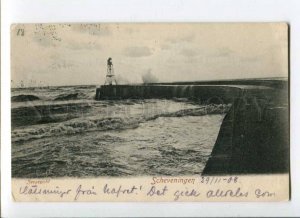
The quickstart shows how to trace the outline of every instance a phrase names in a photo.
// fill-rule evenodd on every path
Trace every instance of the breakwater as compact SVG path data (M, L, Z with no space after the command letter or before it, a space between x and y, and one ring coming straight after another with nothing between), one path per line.
M249 82L245 81L226 82L225 85L219 82L207 84L181 83L137 85L102 86L96 90L96 100L107 99L150 98L188 98L204 104L214 104L231 103L232 107L226 115L221 126L217 139L210 157L202 174L209 175L236 174L245 174L251 173L255 174L266 173L281 173L289 171L289 110L288 81L269 81Z
M210 157L202 174L212 175L233 174L257 174L280 173L285 173L289 171L289 118L288 95L287 91L282 90L270 89L264 90L253 89L249 90L242 90L242 95L234 100L231 108L224 119L220 129L219 134Z
M168 99L175 98L193 98L198 101L205 103L228 103L232 102L234 98L238 97L240 94L240 90L238 87L230 86L223 86L205 85L201 86L195 85L119 85L115 86L101 86L101 88L98 88L96 92L96 100L107 99L139 99L160 98L164 98Z

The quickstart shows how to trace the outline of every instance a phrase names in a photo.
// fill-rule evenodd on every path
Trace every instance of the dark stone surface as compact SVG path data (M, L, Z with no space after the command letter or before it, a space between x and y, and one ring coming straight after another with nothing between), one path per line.
M240 94L240 88L236 87L226 86L208 86L186 85L120 85L112 86L108 85L106 86L102 86L96 90L96 100L109 99L136 99L161 98L186 98L195 99L196 101L208 104L211 103L229 103Z
M231 109L224 119L215 145L210 158L207 163L203 173L205 175L246 174L255 174L284 173L289 172L289 125L288 96L286 91L281 90L282 93L278 93L278 90L265 90L260 93L255 92L251 93L249 90L239 98L235 99L234 103ZM285 92L286 100L277 98Z

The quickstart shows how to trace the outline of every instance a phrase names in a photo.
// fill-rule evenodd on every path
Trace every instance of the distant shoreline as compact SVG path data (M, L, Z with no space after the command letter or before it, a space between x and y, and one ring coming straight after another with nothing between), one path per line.
M180 84L185 84L189 85L196 84L215 84L226 83L224 84L232 83L247 82L251 81L253 82L274 81L282 81L287 82L289 78L287 77L265 77L261 78L239 78L231 79L211 80L205 80L185 81L179 81L167 82L147 83L136 83L120 84L123 85L142 85L149 84L147 85L155 84L159 85L160 84L175 84L173 85ZM78 85L53 85L45 86L19 87L14 87L10 88L13 90L24 89L45 88L50 88L77 87L83 87L83 88L87 87L91 87L95 86L96 87L101 85L103 84L96 84L80 85L76 84Z

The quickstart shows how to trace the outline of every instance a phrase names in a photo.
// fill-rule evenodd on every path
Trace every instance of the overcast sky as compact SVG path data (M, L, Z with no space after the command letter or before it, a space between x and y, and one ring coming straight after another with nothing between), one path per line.
M287 27L284 23L270 24L263 24L41 24L12 25L12 61L12 79L14 84L18 84L22 80L26 83L33 81L41 82L48 85L58 85L103 84L105 80L107 58L112 57L116 76L120 83L141 83L143 75L150 74L162 82L246 78L286 77L288 68L288 53Z

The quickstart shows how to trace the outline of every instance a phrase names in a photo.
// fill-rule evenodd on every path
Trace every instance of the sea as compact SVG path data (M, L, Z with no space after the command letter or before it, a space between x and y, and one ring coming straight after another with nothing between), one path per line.
M179 98L169 99L139 99L107 100L95 100L95 94L96 86L62 86L60 87L18 88L11 89L11 130L12 150L12 177L17 178L94 177L109 177L152 176L157 175L170 176L201 175L207 161L211 153L220 129L222 121L230 105L203 104L194 99Z

